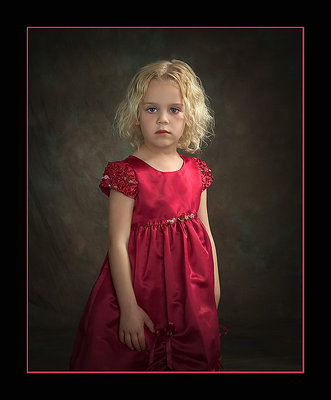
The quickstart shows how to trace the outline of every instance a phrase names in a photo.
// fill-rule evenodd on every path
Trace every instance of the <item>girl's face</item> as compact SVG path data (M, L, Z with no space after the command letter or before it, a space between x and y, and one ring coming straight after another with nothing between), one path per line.
M152 79L149 85L145 96L139 108L139 117L137 123L140 127L144 139L144 143L150 146L160 148L172 147L176 148L179 140L183 133L185 126L184 108L182 96L178 86L175 82L169 81L160 81Z

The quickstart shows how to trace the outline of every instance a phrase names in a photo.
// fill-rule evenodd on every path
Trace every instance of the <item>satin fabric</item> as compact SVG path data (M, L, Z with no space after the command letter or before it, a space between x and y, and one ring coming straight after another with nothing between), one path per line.
M138 305L145 310L154 323L155 334L145 327L146 350L140 352L132 350L120 342L118 334L120 313L110 273L109 258L107 253L99 276L92 290L79 325L70 362L70 370L77 371L219 371L221 367L220 362L220 347L218 319L214 296L214 275L212 249L208 234L203 224L197 216L202 191L212 182L211 174L205 163L200 160L181 155L183 164L180 170L172 172L160 172L138 158L131 156L115 165L110 162L103 178L108 183L99 187L109 196L109 188L113 188L135 199L128 250L132 271L132 282ZM117 172L111 177L114 168Z

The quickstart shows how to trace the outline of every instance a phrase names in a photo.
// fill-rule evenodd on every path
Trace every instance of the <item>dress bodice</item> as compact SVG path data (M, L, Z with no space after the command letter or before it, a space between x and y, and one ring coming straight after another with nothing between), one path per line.
M213 179L210 170L205 162L196 158L191 158L186 156L180 155L183 160L182 166L179 170L171 172L161 172L140 159L132 155L122 161L109 162L106 168L102 179L100 185L101 190L109 196L111 189L119 191L128 196L135 199L135 203L132 218L132 225L161 225L175 222L177 218L184 219L190 218L196 215L200 204L201 192L210 185Z

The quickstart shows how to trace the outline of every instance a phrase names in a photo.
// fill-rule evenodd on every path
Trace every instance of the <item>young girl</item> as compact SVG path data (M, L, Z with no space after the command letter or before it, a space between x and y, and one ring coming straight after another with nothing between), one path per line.
M213 180L211 172L204 161L179 154L177 148L193 153L199 149L206 135L213 128L213 119L208 109L204 90L199 79L188 65L180 60L155 62L142 68L131 81L126 97L120 106L115 118L120 134L125 135L137 150L125 160L108 162L99 187L109 198L109 248L100 274L92 290L78 329L70 362L70 370L77 371L220 371L220 348L217 309L220 299L220 289L216 250L209 224L207 209L207 189Z

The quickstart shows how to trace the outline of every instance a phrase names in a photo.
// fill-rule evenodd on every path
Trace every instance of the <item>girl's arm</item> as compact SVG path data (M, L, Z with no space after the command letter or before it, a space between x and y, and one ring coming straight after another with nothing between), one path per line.
M144 325L145 323L151 331L154 331L153 323L145 312L138 306L133 288L131 274L131 266L128 253L128 245L130 234L132 214L134 205L134 200L112 189L109 198L109 257L112 279L115 289L120 309L120 318L119 335L120 341L132 349L140 351L145 349Z
M214 291L216 307L217 309L219 304L221 293L219 277L218 265L216 248L211 231L209 221L207 207L207 188L202 192L201 197L200 206L197 215L204 225L209 236L212 248L213 259L214 263Z

